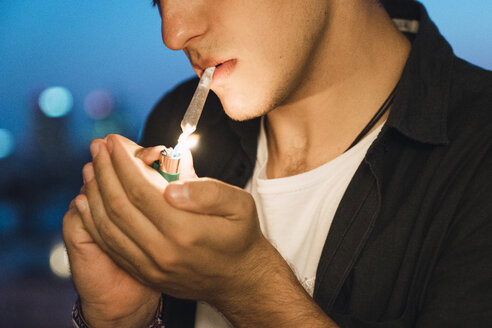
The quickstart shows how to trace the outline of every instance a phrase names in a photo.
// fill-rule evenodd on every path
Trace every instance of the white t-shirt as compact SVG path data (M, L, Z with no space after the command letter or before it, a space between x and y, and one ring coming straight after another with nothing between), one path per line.
M266 179L266 167L268 156L267 141L263 123L262 121L259 139L256 164L253 175L245 189L252 194L256 203L261 229L266 238L273 244L290 266L307 292L313 296L316 271L325 241L337 208L348 185L372 143L380 132L383 124L381 124L351 149L327 163L310 171L292 176L274 179ZM214 308L204 302L198 302L197 307L195 328L219 328L232 327L225 317Z

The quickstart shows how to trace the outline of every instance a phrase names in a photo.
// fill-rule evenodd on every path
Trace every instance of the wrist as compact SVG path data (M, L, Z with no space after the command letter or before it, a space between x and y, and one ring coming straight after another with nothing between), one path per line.
M240 326L240 322L250 322L255 316L262 316L263 313L257 311L267 311L271 310L267 304L275 303L279 293L287 290L298 292L305 292L300 285L301 290L298 289L299 284L295 275L277 250L264 238L262 239L248 255L241 265L237 269L231 280L233 282L223 285L224 289L214 295L217 297L208 302L212 304L221 312L236 326ZM269 314L265 316L272 318Z
M111 310L111 308L85 302L79 298L73 312L74 322L77 315L83 323L83 325L79 325L80 328L91 327L161 327L154 324L157 322L163 322L159 319L162 311L162 298L150 299L131 311L127 311L125 312L118 308L115 303L113 306L115 310Z

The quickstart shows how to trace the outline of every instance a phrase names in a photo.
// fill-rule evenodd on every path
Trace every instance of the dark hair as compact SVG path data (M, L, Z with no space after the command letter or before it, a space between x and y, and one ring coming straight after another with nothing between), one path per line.
M159 5L159 0L153 0L152 3L153 6L155 6Z

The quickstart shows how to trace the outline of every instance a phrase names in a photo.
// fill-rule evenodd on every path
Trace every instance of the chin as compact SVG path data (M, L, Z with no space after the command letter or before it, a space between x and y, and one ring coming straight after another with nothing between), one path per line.
M217 90L216 94L219 98L226 114L233 120L238 121L244 121L256 118L264 115L273 109L269 101L269 97L267 97L265 93L259 94L258 90L248 90L242 89L237 92L231 88L227 90ZM250 94L256 94L256 97L251 97Z
M222 99L219 95L219 99L220 99L225 112L232 120L239 121L244 121L256 118L262 116L268 112L267 110L263 110L264 106L260 104L251 101L251 99L247 99L241 100L239 97L234 99L234 101L229 101L226 99Z
M228 106L223 106L225 112L232 120L237 121L246 121L257 117L262 115L247 110L247 109L236 108L232 108Z

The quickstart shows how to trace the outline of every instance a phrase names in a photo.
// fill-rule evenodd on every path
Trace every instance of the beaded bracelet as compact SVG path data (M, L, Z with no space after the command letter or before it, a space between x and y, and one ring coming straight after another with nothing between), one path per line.
M78 297L76 302L73 307L72 312L72 323L75 328L90 328L84 318L82 313L80 297ZM162 296L159 301L158 307L154 315L154 319L152 324L147 327L149 328L165 328L162 317L162 311L163 305Z

